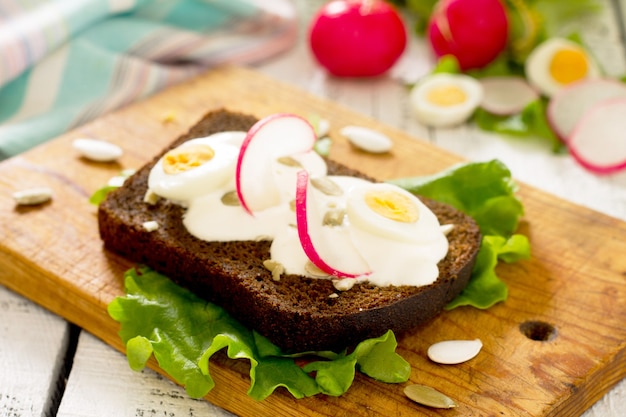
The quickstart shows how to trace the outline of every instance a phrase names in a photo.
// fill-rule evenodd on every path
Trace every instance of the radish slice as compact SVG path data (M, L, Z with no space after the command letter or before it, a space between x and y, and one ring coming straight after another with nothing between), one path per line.
M308 121L299 116L286 113L277 113L260 120L249 130L242 144L238 158L235 177L237 194L243 208L247 212L252 215L254 211L259 211L280 203L280 190L273 180L272 167L271 161L278 158L312 150L316 140L315 131Z
M609 174L626 168L626 121L626 96L602 101L589 110L575 128L567 143L571 155L584 167L598 174Z
M539 96L538 92L522 77L508 76L494 76L484 78L480 80L484 93L481 105L483 109L493 114L500 115L512 115L520 112L531 102L537 99Z
M615 80L603 79L589 79L572 84L558 92L550 101L547 108L547 116L550 126L562 141L566 142L578 122L588 110L601 101L618 97L626 97L626 85Z
M322 218L319 214L309 190L309 174L303 170L297 173L296 206L296 215L298 235L303 249L310 261L322 271L332 276L340 278L354 278L371 273L360 256L352 246L338 243L336 239L325 239L322 223ZM341 267L332 266L326 261L334 257L335 263L342 263ZM346 271L346 267L355 271Z

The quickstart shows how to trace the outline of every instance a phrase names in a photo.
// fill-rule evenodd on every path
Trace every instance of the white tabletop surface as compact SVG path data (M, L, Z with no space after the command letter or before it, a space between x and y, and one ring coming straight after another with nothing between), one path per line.
M149 369L138 373L130 370L124 356L84 331L4 288L0 288L0 417L57 416L220 416L232 415L204 401L188 399L184 390ZM585 171L568 156L552 154L547 145L539 141L510 138L484 133L469 125L451 129L429 129L419 124L409 113L407 101L407 90L399 80L414 78L426 72L432 66L432 60L422 40L413 37L409 50L388 76L367 81L330 78L314 64L306 45L306 24L321 1L294 0L303 22L300 41L294 49L257 67L259 71L318 95L330 98L352 109L404 130L418 139L425 140L471 160L488 160L496 157L506 163L518 180L579 204L626 221L626 173L600 177ZM603 0L606 6L600 15L589 18L585 25L584 38L604 65L609 75L626 74L626 53L624 34L618 21L626 21L626 0ZM583 415L587 417L614 417L626 415L626 380L620 383Z

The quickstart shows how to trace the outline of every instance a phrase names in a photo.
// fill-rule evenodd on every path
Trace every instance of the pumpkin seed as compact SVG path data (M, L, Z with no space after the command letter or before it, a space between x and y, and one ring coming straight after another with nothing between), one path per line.
M145 194L144 197L143 201L147 204L151 205L155 205L158 201L159 197L155 192L150 189L148 189Z
M449 340L436 343L430 346L427 352L428 357L435 362L443 364L458 364L469 360L475 357L480 351L482 347L482 343L480 339L476 339L474 340Z
M347 291L351 289L354 285L356 283L356 279L349 278L345 278L343 279L337 279L333 280L333 286L339 291Z
M332 227L341 226L344 220L346 212L342 209L333 209L326 212L323 218L323 225Z
M288 156L282 156L277 159L278 162L286 166L299 168L303 168L302 167L301 163L292 157Z
M240 201L236 191L228 191L230 192L226 192L221 198L221 201L224 205L229 206L240 206Z
M122 156L123 152L120 147L112 143L95 139L82 138L78 139L75 139L72 144L75 149L84 157L93 161L104 162L108 162L113 161Z
M319 138L326 136L329 132L330 128L330 123L328 119L320 118L317 122L315 129L316 136Z
M454 224L443 224L445 225L441 225L440 228L441 232L446 236L451 232L454 227Z
M313 277L316 278L327 278L329 275L320 269L310 261L305 262L305 271Z
M121 187L126 180L127 179L133 175L136 171L136 170L128 168L129 169L124 169L120 171L119 175L110 178L107 184L108 186L117 187Z
M176 113L171 111L170 112L166 112L161 115L161 122L165 124L172 123L176 121Z
M151 232L157 230L159 226L158 222L154 221L147 221L143 223L142 226L146 231Z
M44 203L48 201L52 198L53 194L52 190L48 187L36 187L32 188L26 189L14 192L12 195L15 201L19 205L36 205Z
M272 273L272 279L275 281L280 281L280 276L281 278L282 273L284 273L284 266L280 263L274 260L269 259L264 261L263 262L264 267Z
M315 142L314 147L315 152L322 156L328 156L332 145L332 141L329 137L325 136L327 137L322 137Z
M404 391L405 395L416 403L435 408L453 408L458 406L454 400L431 387L418 384L413 384L405 387Z
M355 146L365 151L372 153L381 153L388 152L392 146L392 142L389 137L377 131L365 127L357 126L346 126L339 131L343 135Z
M107 184L108 186L115 187L121 187L124 183L128 177L120 175L110 178Z
M339 185L327 177L313 177L310 181L313 186L320 191L325 194L331 196L339 196L343 195L343 191Z

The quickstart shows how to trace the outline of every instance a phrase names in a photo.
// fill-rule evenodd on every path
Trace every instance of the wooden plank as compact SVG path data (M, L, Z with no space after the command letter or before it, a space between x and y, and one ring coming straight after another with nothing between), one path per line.
M108 346L103 349L100 341L84 331L80 336L76 355L73 364L73 370L67 382L65 394L58 410L57 417L91 417L108 416L125 417L158 415L155 410L167 409L167 416L187 416L224 417L233 415L205 401L195 401L186 396L184 389L176 385L150 369L137 372L130 371L124 355Z
M0 416L10 416L31 417L48 415L50 409L57 406L63 382L63 374L70 335L68 322L3 287L0 287L0 363L2 367L0 374Z
M0 248L0 282L83 327L116 348L123 349L116 334L117 326L106 314L106 304L121 291L121 274L132 264L117 256L103 251L98 237L93 208L87 202L86 197L122 168L137 167L209 109L223 106L261 116L278 111L291 111L306 115L314 113L330 119L335 142L332 157L381 179L436 172L460 160L460 158L329 101L316 98L251 71L238 68L223 68L69 133L44 146L0 164L0 209L10 220L0 225L3 238ZM532 416L580 414L626 374L625 352L626 290L624 283L626 225L621 221L559 199L526 185L520 191L527 209L523 232L530 236L534 252L533 260L503 267L498 270L510 285L511 299L487 311L460 309L444 314L424 328L400 340L400 352L414 365L411 381L430 384L458 399L460 415L498 414ZM402 394L402 386L381 384L359 377L351 392L340 398L319 397L296 401L281 392L260 403L246 397L245 366L218 359L212 370L218 386L206 397L212 402L239 415L279 414L290 415L383 415L414 412L416 408ZM425 350L431 342L454 337L480 337L486 348L476 360L456 367L439 367L425 359ZM388 156L372 156L354 150L336 132L345 124L359 124L379 129L395 139L394 151ZM97 137L121 144L127 150L119 164L94 164L78 159L69 146L72 139L81 136ZM55 191L54 202L38 208L18 211L8 195L10 191L40 184L50 185ZM522 323L539 319L557 328L557 338L547 342L530 340L518 329ZM435 410L419 408L426 415L439 415ZM169 123L163 118L167 113L174 118Z

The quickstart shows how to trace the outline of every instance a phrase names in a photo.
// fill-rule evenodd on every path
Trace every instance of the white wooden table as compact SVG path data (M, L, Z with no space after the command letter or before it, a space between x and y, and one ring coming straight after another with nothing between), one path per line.
M182 389L150 370L137 373L130 370L124 356L82 330L0 286L0 417L55 416L223 416L231 415L205 401L189 399ZM597 177L583 170L568 156L551 154L548 146L538 141L502 137L484 133L469 125L451 129L429 129L418 124L408 112L407 90L397 79L418 77L430 68L432 61L423 42L413 37L409 50L388 77L372 80L342 80L330 78L313 63L305 42L306 24L304 24L299 44L289 52L259 66L260 71L318 95L328 97L351 108L471 160L485 160L497 157L507 164L518 180L577 203L626 221L626 173L605 177ZM626 74L626 41L622 23L626 20L626 0L604 0L606 7L602 14L589 19L585 26L584 37L611 75ZM583 415L586 417L614 417L626 415L626 380L619 384ZM294 0L304 23L308 20L321 1Z

